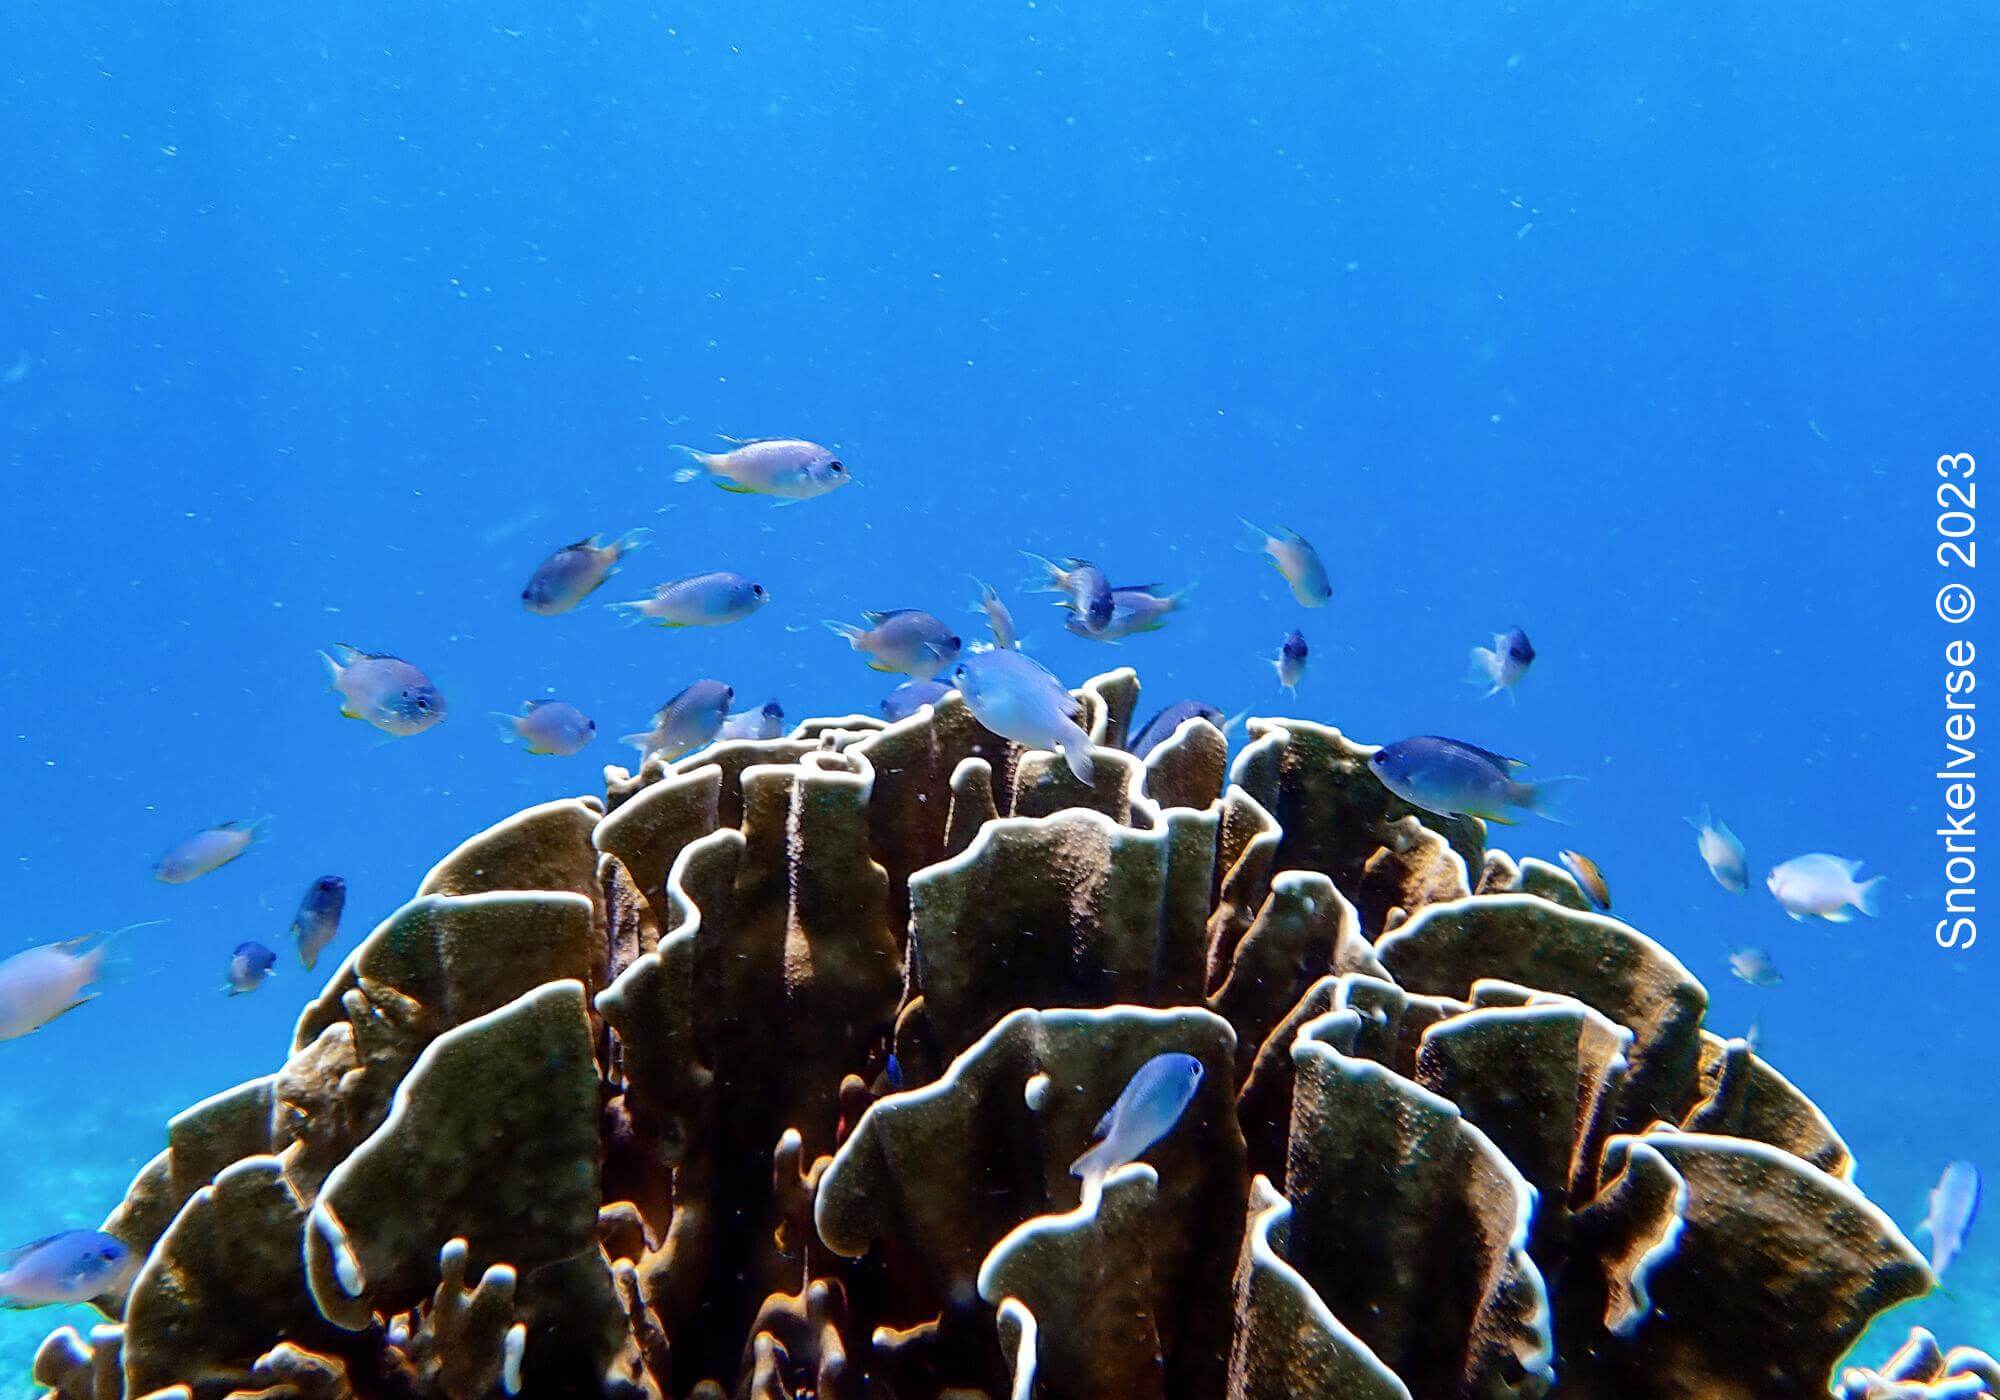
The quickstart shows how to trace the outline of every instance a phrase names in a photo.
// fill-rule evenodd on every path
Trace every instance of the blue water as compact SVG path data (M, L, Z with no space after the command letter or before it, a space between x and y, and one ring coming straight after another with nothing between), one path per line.
M1072 683L1119 663L1139 667L1151 702L1181 697L1334 721L1362 740L1450 732L1589 779L1571 824L1497 833L1518 854L1577 844L1601 862L1623 915L1663 939L1710 984L1719 1029L1761 1018L1768 1055L1824 1105L1858 1152L1863 1187L1907 1225L1948 1157L2000 1164L1990 1090L2000 925L1968 953L1938 949L1944 624L1934 618L1934 458L1964 449L2000 462L1993 331L2000 317L1994 25L1983 7L1467 7L1066 4L209 6L17 4L6 21L0 294L0 645L7 947L153 917L100 1001L0 1051L0 1239L98 1221L182 1104L275 1065L312 990L281 940L300 892L322 872L349 879L348 947L458 838L532 800L592 788L614 742L690 679L712 674L797 716L871 708L885 688L818 620L922 605L975 628L967 571L1002 582L1038 656ZM517 607L525 576L557 544L645 524L659 539L592 603L710 566L753 572L779 600L751 623L712 634L625 632L598 606L546 620ZM1022 548L1095 557L1123 581L1199 582L1192 611L1116 649L1062 635L1055 611L1020 591ZM805 435L837 446L861 484L789 510L672 480L672 445L717 435ZM339 718L314 650L340 640L409 657L435 675L453 709L439 730L394 744ZM1880 919L1839 927L1789 923L1760 886L1775 860L1815 849L1861 858L1889 879ZM554 692L597 716L606 737L576 759L531 758L499 744L485 713ZM1959 1341L2000 1341L2000 1250L1976 1233L1944 1298L1905 1311ZM1328 560L1336 601L1308 614L1238 541L1237 515L1304 530ZM271 815L271 843L188 888L149 878L167 844L217 820ZM1515 705L1462 685L1466 648L1519 621L1541 654ZM1754 891L1732 898L1708 879L1681 818L1707 800L1750 845ZM218 993L228 949L253 936L285 951L279 978L247 999ZM1315 647L1295 712L1264 660L1295 624ZM1742 942L1770 948L1787 980L1763 993L1729 979L1723 957ZM53 1312L6 1320L0 1375L18 1377Z

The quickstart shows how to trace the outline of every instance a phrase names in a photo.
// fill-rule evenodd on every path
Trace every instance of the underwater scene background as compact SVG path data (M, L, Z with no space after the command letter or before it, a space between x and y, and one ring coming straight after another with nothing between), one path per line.
M926 607L981 639L970 573L1000 586L1034 655L1067 682L1132 664L1146 697L1322 720L1367 743L1442 732L1584 779L1567 818L1495 834L1516 855L1588 852L1629 920L1664 942L1710 987L1714 1028L1749 1028L1854 1147L1860 1186L1909 1230L1948 1159L1998 1162L1989 950L1941 950L1945 643L1959 634L1934 615L1937 456L1993 453L1997 224L1993 19L1980 6L1672 8L1017 4L15 6L5 24L1 428L6 952L136 920L99 999L0 1050L0 1244L100 1222L185 1104L269 1069L324 975L465 834L535 800L594 789L624 734L695 677L715 676L791 717L873 711L890 686L820 624L871 609ZM715 450L722 435L808 437L837 449L857 484L790 509L673 480L682 443ZM1166 629L1113 647L1066 634L1019 551L1093 558L1114 578L1196 588ZM412 659L451 703L437 730L396 742L341 719L315 650L343 642ZM711 567L750 573L775 601L740 627L628 633L599 605ZM1792 923L1762 887L1771 865L1808 850L1842 853L1887 879L1876 920ZM645 525L656 535L586 607L553 619L519 607L529 571L562 543ZM1864 1351L1920 1322L1959 1342L2000 1342L2000 1260L1977 1226L1942 1295L1897 1312ZM503 747L488 713L551 694L597 718L599 739L572 759ZM187 887L156 883L151 866L174 841L222 820L271 817L269 841ZM1238 516L1311 536L1332 577L1331 605L1308 613L1243 542ZM283 938L301 893L328 872L349 882L342 938L312 977ZM1518 623L1539 653L1514 702L1463 684L1467 649ZM1719 889L1683 821L1708 802L1748 845L1751 891ZM0 1395L24 1394L35 1343L84 1309L0 1315ZM251 996L222 995L229 950L249 938L279 950L278 976ZM1268 659L1295 625L1313 645L1296 701L1279 691ZM1745 944L1770 950L1783 985L1746 986L1725 961Z

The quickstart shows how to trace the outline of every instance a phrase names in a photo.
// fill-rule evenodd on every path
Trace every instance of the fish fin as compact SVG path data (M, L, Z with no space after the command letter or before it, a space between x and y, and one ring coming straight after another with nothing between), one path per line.
M1477 687L1487 687L1481 698L1488 698L1503 688L1498 681L1500 662L1498 653L1476 646L1470 649L1467 684Z
M1078 727L1075 735L1064 740L1059 746L1062 755L1073 776L1081 783L1091 786L1094 782L1094 761L1087 736Z
M1268 531L1243 517L1238 518L1250 538L1241 547L1247 552L1262 554L1268 554L1269 544L1275 537Z
M859 650L858 642L866 636L866 629L832 619L823 619L823 625L829 630L849 641Z
M1242 726L1250 713L1250 708L1245 708L1227 717L1222 724L1218 727L1225 737L1232 735L1235 730Z
M1061 592L1061 579L1066 571L1057 563L1032 551L1021 550L1022 555L1041 566L1045 574L1043 578L1030 581L1023 586L1033 591L1046 592Z
M1819 916L1827 922L1841 924L1853 922L1857 916L1855 908L1848 906L1844 906Z
M688 484L699 478L703 473L697 468L688 467L675 470L672 479L678 484Z
M1586 780L1578 776L1564 775L1543 779L1537 782L1515 784L1522 791L1516 803L1524 809L1558 824L1567 824L1565 813L1570 793Z
M330 686L337 687L339 681L345 668L341 661L337 660L325 650L320 650L316 654L320 656L327 669ZM342 711L345 713L345 703Z
M1091 1135L1094 1140L1102 1140L1107 1134L1112 1124L1117 1108L1116 1101L1105 1111L1094 1127Z
M1490 824L1496 824L1504 826L1513 826L1518 825L1517 819L1501 814L1483 816L1482 820Z
M622 745L634 747L640 751L642 763L653 752L652 736L651 731L623 735L618 742Z
M719 476L712 479L719 489L731 494L757 494L755 489Z
M611 547L619 558L646 547L654 533L651 529L641 526L627 531L612 542Z
M1856 886L1856 903L1853 907L1869 917L1878 917L1879 889L1887 876L1877 876Z
M1087 1182L1103 1177L1108 1171L1111 1154L1106 1150L1110 1143L1107 1139L1094 1144L1073 1161L1068 1173Z
M526 743L517 723L519 716L504 712L488 712L497 723L502 742L510 744Z
M645 611L646 604L653 600L641 600L626 602L615 602L604 605L607 611L612 612L627 627L637 626L648 620L648 615Z

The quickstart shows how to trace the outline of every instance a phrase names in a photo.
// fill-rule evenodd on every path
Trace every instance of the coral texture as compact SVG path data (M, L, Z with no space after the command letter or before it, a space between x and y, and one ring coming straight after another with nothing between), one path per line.
M394 1397L1064 1397L1736 1400L1826 1392L1838 1361L1875 1314L1936 1284L1920 1254L1851 1184L1853 1160L1823 1115L1747 1045L1705 1031L1706 992L1664 946L1590 906L1563 870L1486 849L1480 823L1418 812L1375 781L1365 748L1316 723L1258 720L1232 765L1222 733L1196 718L1139 761L1122 752L1139 685L1119 671L1082 688L1096 778L986 732L954 695L895 725L853 716L607 775L605 795L537 805L464 843L352 953L305 1012L279 1069L184 1112L106 1225L147 1259L90 1337L63 1328L42 1347L35 1374L59 1400ZM1173 1051L1205 1070L1181 1118L1137 1160L1084 1184L1069 1169L1139 1066ZM1921 1338L1880 1374L1847 1372L1844 1394L1979 1395L1993 1364Z

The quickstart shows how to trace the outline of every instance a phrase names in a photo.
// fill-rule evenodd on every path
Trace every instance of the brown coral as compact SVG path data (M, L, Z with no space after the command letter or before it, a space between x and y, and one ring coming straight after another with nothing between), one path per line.
M1080 692L1097 759L1094 783L984 730L955 696L894 725L852 715L607 776L606 796L541 804L465 842L349 958L303 1015L283 1066L183 1113L106 1226L148 1257L126 1297L100 1300L124 1324L51 1336L35 1373L62 1400L164 1394L325 1400L540 1395L819 1397L1122 1396L1391 1399L1541 1395L1732 1400L1824 1390L1837 1357L1875 1313L1934 1282L1907 1240L1851 1187L1852 1156L1817 1108L1746 1045L1704 1031L1705 992L1664 946L1588 907L1563 871L1485 850L1480 824L1419 813L1376 783L1364 747L1309 722L1257 721L1233 766L1218 730L1193 719L1139 762L1114 750L1131 726L1138 678L1117 671ZM1171 1049L1207 1067L1197 1098L1143 1158L1085 1186L1068 1169L1138 1066ZM1930 1347L1845 1383L1943 1397L1981 1362Z

